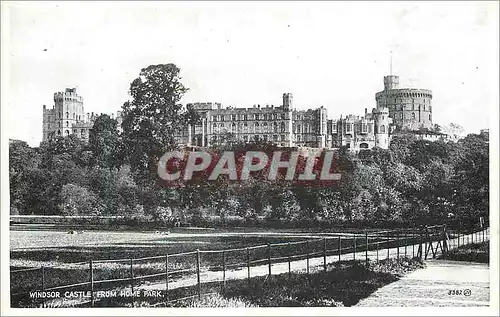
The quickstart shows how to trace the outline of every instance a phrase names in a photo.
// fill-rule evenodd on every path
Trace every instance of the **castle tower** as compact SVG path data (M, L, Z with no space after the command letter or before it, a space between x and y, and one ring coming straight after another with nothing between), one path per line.
M376 93L375 97L377 106L377 109L388 108L389 112L389 116L393 119L393 122L397 129L402 130L418 130L422 128L433 129L432 118L432 106L431 104L433 95L431 90L408 88L399 88L399 77L392 75L384 76L384 90Z
M290 111L293 110L293 97L292 93L284 93L283 96L283 106L284 110Z
M76 93L76 88L66 88L65 92L58 92L54 93L54 113L56 126L54 130L56 136L68 136L74 132L72 126L76 123L85 120L85 116L83 104L83 98Z
M375 146L385 149L388 149L389 145L389 135L390 125L392 124L392 120L389 116L389 112L388 108L380 108L378 109L373 109L372 113L373 115L374 122L375 142Z
M399 88L399 76L391 75L387 75L389 76L384 76L384 90L397 89Z

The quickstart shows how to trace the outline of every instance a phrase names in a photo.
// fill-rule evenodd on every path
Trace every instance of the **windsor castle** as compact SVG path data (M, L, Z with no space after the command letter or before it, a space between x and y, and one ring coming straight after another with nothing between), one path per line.
M432 120L432 90L399 88L399 76L390 75L384 77L384 89L375 94L376 106L369 113L366 107L363 115L350 114L336 119L328 119L327 109L322 106L315 109L302 110L295 107L292 93L283 93L282 104L278 106L270 105L263 106L257 105L247 108L226 107L219 103L210 102L200 103L190 103L185 106L196 111L201 119L197 125L190 125L175 137L180 145L208 147L223 141L229 136L239 141L248 142L262 140L286 147L338 148L344 146L354 151L376 147L388 148L392 135L401 131L413 133L418 137L433 140L449 138L448 135L434 131ZM89 132L98 113L84 113L83 98L77 94L76 88L54 93L54 106L51 110L43 106L43 142L57 136L68 136L72 134L87 142L89 138ZM117 112L116 119L121 125L121 112Z

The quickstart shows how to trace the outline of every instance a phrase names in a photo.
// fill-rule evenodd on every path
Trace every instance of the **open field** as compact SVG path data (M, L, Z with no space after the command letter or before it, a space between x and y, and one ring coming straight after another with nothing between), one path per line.
M12 229L10 233L11 245L10 258L11 270L27 268L44 268L43 275L39 269L31 271L12 273L11 290L13 294L33 290L37 290L76 283L84 283L89 281L89 260L95 261L93 267L94 280L101 280L125 278L130 276L131 267L130 259L159 256L163 258L134 260L133 266L134 276L158 274L166 270L163 256L200 250L215 250L238 249L225 255L226 264L229 268L243 265L248 256L251 262L268 258L268 248L256 248L246 253L244 248L258 245L281 244L271 248L273 258L308 253L320 253L325 246L322 238L327 237L326 246L329 250L338 250L340 236L342 240L341 244L342 250L353 247L352 235L347 233L323 233L302 232L293 230L261 231L237 230L233 231L225 230L181 229L173 230L168 236L162 232L102 231L87 231L76 234L69 234L65 231L35 230L18 231ZM196 263L196 254L189 254L185 256L173 257L168 262L170 272L177 270L194 270ZM201 257L201 271L221 270L221 253L204 253ZM310 242L288 246L284 243L306 241ZM173 279L180 276L173 274Z
M196 285L197 249L206 251L200 253L200 272L204 283L220 280L223 264L229 280L245 278L248 265L252 267L252 276L267 276L270 250L272 254L273 275L287 271L287 262L292 261L292 271L305 269L305 255L309 258L313 272L323 267L323 263L329 263L341 261L337 248L342 247L342 261L368 258L372 261L389 257L389 250L392 258L416 256L419 241L418 237L387 232L378 235L372 232L367 235L358 234L356 240L351 233L339 233L284 231L238 231L193 229L182 228L167 235L157 232L127 232L87 231L75 234L59 231L19 231L11 230L11 270L26 268L34 268L34 270L23 272L11 272L11 290L13 294L78 283L74 290L88 290L90 273L89 260L92 259L93 280L98 290L131 288L131 276L135 288L164 288L166 267L167 263L172 290ZM368 251L365 255L366 241L365 236L369 238ZM469 241L470 236L462 237L462 241ZM352 251L355 244L357 248L356 256ZM107 281L120 278L121 281ZM216 250L229 250L224 253ZM179 253L188 253L183 255L175 255ZM399 250L394 249L397 243Z

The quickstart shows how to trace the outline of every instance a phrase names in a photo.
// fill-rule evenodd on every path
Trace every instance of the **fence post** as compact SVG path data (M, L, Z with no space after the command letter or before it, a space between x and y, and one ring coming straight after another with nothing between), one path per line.
M326 238L323 238L323 261L324 271L328 270L327 269L326 254L327 256L327 242Z
M165 298L166 304L168 304L168 300L169 286L169 280L168 263L169 265L168 256L168 252L165 257L165 275L166 279L165 283L166 289Z
M354 246L353 261L356 261L356 234L354 234L354 238L353 242Z
M92 258L89 262L89 266L90 280L90 284L91 300L90 305L91 303L91 307L94 307L94 285L93 268L93 263Z
M289 279L291 276L291 258L289 254L288 259L288 267Z
M390 244L388 244L387 249L387 259L391 258L390 257Z
M421 231L420 233L419 239L420 241L419 245L420 255L420 259L424 258L423 257L424 252L423 247L423 235Z
M338 260L340 263L341 259L341 250L342 252L341 243L341 236L339 236L338 239Z
M132 294L131 295L132 307L133 307L135 302L134 293L134 279L133 264L133 260L131 257L130 262L130 281Z
M41 269L41 283L42 293L45 289L45 268L42 264Z
M132 291L133 294L133 283L134 279L133 264L133 259L131 258L129 262L130 266L129 265L130 271L130 280Z
M201 281L200 272L201 260L200 251L198 248L196 251L196 259L197 277L197 281L198 295L198 299L201 299Z
M222 261L223 279L223 294L225 294L226 284L226 265L225 250L223 250L222 253Z
M400 252L399 247L400 246L399 239L399 231L396 235L396 240L397 256L397 260L399 260L399 250Z
M309 240L306 240L306 271L308 275L310 273L309 258Z
M404 253L406 259L407 256L407 248L408 240L407 231L405 231L404 236L404 242L405 244L404 249Z
M271 270L272 263L271 260L271 244L268 244L268 271L269 277L270 277L272 273Z
M366 266L368 266L368 234L369 233L365 232L365 246L366 244L365 253L365 258Z
M411 238L412 242L412 259L415 258L415 234L412 228Z
M247 270L247 277L249 283L250 281L250 256L249 249L247 246L246 250L246 254Z

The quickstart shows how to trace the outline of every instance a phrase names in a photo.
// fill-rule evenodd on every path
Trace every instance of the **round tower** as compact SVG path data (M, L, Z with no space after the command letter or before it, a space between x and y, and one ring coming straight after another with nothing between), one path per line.
M383 108L373 109L374 128L375 140L375 146L385 149L388 149L389 145L389 135L390 125L392 121L389 117L389 110L385 107L381 107Z
M376 93L375 97L377 108L388 108L390 116L393 120L394 125L401 130L418 130L422 128L433 129L432 118L432 101L433 95L431 90L410 88L399 88L399 77L391 75L384 77L384 90Z

